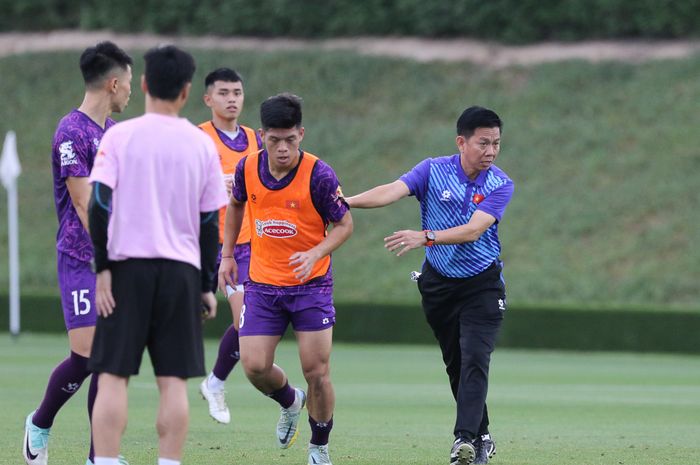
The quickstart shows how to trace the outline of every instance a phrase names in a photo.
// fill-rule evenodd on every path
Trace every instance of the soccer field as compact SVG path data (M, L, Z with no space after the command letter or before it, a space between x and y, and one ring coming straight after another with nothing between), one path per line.
M493 435L499 448L491 463L504 465L667 464L700 464L700 356L684 356L497 350L492 361L489 401ZM401 346L340 344L335 347L332 364L337 403L331 440L331 456L335 465L447 465L455 411L437 346ZM183 464L306 464L305 447L310 435L305 413L302 417L298 442L286 452L275 448L274 430L278 415L277 405L252 389L238 366L227 384L233 423L225 426L212 422L197 391L198 380L190 380L191 422ZM50 371L68 352L65 335L25 335L15 342L5 333L0 338L0 465L22 464L21 452L24 419L41 398ZM157 440L154 425L157 406L157 393L149 362L145 359L140 376L131 379L129 395L129 421L122 451L132 465L156 464ZM50 465L84 465L87 448L88 426L85 409L87 385L61 411L51 432ZM283 342L276 356L294 384L302 384L295 345ZM211 367L216 351L216 341L207 341L207 366Z

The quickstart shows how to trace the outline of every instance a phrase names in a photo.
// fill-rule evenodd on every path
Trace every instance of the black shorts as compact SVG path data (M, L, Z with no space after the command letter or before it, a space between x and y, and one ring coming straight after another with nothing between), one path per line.
M91 371L109 373L125 377L138 374L144 350L147 346L156 376L172 376L183 378L205 375L201 314L201 283L199 270L192 265L177 261L162 259L129 259L124 261L114 262L112 266L112 291L116 305L113 314L106 318L98 317L91 355L88 366Z

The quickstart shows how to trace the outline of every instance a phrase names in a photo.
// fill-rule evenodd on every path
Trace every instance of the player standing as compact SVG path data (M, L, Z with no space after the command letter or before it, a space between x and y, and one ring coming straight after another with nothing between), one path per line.
M247 377L256 388L280 404L281 413L277 428L278 447L288 448L296 441L297 425L301 410L306 403L312 433L308 451L309 464L330 465L328 438L332 428L335 397L330 377L330 358L335 311L332 296L333 285L330 254L352 234L352 218L347 205L342 198L337 178L331 167L310 153L299 150L303 136L301 98L290 94L281 94L264 100L260 109L264 151L246 157L237 165L233 190L226 216L222 259L219 271L219 287L234 286L237 276L236 264L233 253L246 209L251 232L251 253L249 274L240 319L241 360ZM290 386L285 372L273 362L275 350L290 321L295 332L303 374L308 385L307 392Z
M204 375L204 351L201 327L202 303L208 308L208 318L216 315L216 299L211 291L216 272L218 211L227 201L222 172L213 142L195 126L178 115L189 96L195 64L191 55L173 46L160 46L145 53L145 72L140 84L146 96L145 115L115 125L103 138L90 178L93 188L90 209L90 231L95 250L97 323L93 348L88 367L99 375L99 387L94 410L95 465L117 465L121 438L127 423L127 386L129 378L138 373L144 348L148 348L160 395L160 403L156 425L159 437L159 465L179 465L188 429L189 413L186 378Z
M198 126L215 142L226 182L227 194L231 194L235 169L237 164L244 156L258 152L262 147L262 142L254 130L238 123L243 107L245 98L242 79L236 71L228 68L219 68L206 75L204 102L211 109L212 119ZM200 393L208 403L210 415L218 422L226 424L230 423L230 413L225 398L224 383L240 358L238 328L240 311L243 303L243 285L248 276L248 266L250 258L250 231L246 217L233 252L238 266L238 278L235 287L228 286L225 291L232 313L233 323L225 332L220 342L217 359L211 373L200 383ZM223 230L226 208L221 208L219 215L220 232L219 237L220 249L223 242ZM219 254L217 268L220 262Z
M81 105L61 119L55 132L52 149L52 164L55 206L58 218L57 246L57 272L65 323L68 333L71 354L54 369L49 379L45 394L39 407L26 417L23 453L26 463L32 465L47 465L49 431L59 410L77 391L90 373L87 368L94 332L96 317L94 296L95 290L95 276L89 264L93 258L93 249L88 232L87 212L91 189L88 180L99 144L106 130L116 123L110 118L111 112L121 112L127 106L131 91L131 71L132 59L121 49L111 42L102 42L85 50L80 57L80 67L85 85L85 94ZM90 418L97 390L97 377L92 377L88 394L88 411ZM93 448L91 442L88 464L93 460Z

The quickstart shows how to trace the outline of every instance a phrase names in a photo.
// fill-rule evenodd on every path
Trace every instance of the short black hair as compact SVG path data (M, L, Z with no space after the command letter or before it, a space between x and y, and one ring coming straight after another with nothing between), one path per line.
M288 93L282 93L268 98L261 104L260 113L261 123L263 130L274 129L289 129L294 127L301 128L302 118L302 99L294 94Z
M144 54L145 64L145 79L149 94L155 98L172 101L176 99L187 84L191 83L196 67L194 59L190 54L172 45L165 45L152 48Z
M103 41L91 47L86 48L81 55L79 63L82 75L86 86L94 85L101 81L115 68L119 68L125 70L134 63L131 57L127 53L112 42L108 41Z
M242 77L234 70L230 68L223 67L214 70L207 75L204 82L205 89L212 85L217 81L230 82L243 82Z
M493 128L498 127L502 132L503 123L497 114L492 110L478 106L473 106L464 110L457 121L456 127L458 135L468 138L472 136L477 128Z

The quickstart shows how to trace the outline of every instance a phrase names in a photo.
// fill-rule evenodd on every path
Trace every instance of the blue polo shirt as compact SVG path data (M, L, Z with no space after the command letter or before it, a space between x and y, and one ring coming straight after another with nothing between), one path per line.
M511 179L500 169L494 165L483 171L473 181L468 178L461 167L459 153L455 155L426 159L400 178L408 187L411 195L415 196L420 203L422 228L432 230L443 230L467 224L475 211L481 210L496 218L496 222L484 232L476 242L447 245L437 245L425 248L427 261L443 276L455 278L471 277L480 273L490 266L500 255L501 248L498 236L498 225L514 191L514 185Z

